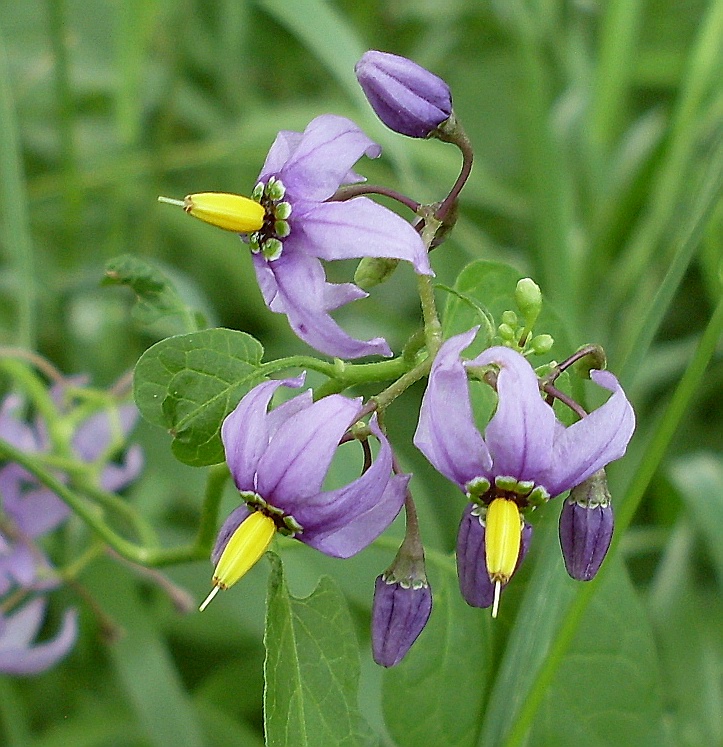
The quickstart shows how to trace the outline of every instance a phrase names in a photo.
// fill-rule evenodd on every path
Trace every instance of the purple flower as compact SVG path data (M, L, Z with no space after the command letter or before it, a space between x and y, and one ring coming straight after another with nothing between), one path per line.
M350 484L335 490L322 491L324 479L341 440L361 411L361 398L351 399L334 394L313 402L311 389L268 412L267 408L274 393L281 386L297 388L303 385L303 375L295 379L269 381L258 385L242 398L235 410L225 419L221 432L227 463L244 503L232 512L220 530L211 557L215 565L214 589L202 607L206 605L219 588L226 588L236 582L261 556L277 531L297 539L333 557L346 558L358 553L387 528L402 507L410 475L392 475L392 451L388 441L372 417L370 429L380 443L379 453L371 467Z
M559 536L566 569L571 577L578 580L589 581L597 574L611 543L614 523L613 511L604 470L599 470L581 484L573 488L564 503L560 518Z
M376 578L372 612L372 644L374 660L381 666L392 667L400 662L421 633L429 618L432 607L432 594L426 578L403 581L399 581L387 572Z
M524 514L546 500L578 485L607 464L623 455L634 430L635 420L633 410L616 378L609 371L591 371L591 380L612 393L606 403L571 426L564 426L540 394L538 379L530 363L520 354L506 347L490 347L473 360L463 362L459 355L474 339L476 329L445 341L434 361L422 405L414 443L440 472L458 485L471 501L482 508L487 535L490 531L489 518L494 513L493 542L486 536L485 548L487 569L491 580L499 589L509 580L518 559ZM497 408L482 437L474 422L467 381L467 369L490 365L497 367ZM499 514L501 506L511 510Z
M32 641L38 633L44 616L45 604L44 598L36 598L11 614L5 615L0 612L0 672L13 675L25 675L39 673L51 667L66 655L73 646L77 637L77 612L73 610L66 610L60 630L55 638L33 645Z
M452 115L451 93L448 85L440 78L407 58L392 54L373 50L365 53L355 67L357 79L376 114L387 127L402 134L424 139Z
M363 154L376 158L382 151L350 120L335 115L323 115L313 120L303 133L281 131L270 149L253 195L265 209L264 227L250 236L254 264L263 297L271 311L286 314L295 333L312 347L328 355L344 358L355 358L368 355L392 355L385 339L377 338L364 342L348 336L328 313L367 294L353 283L333 284L327 282L321 261L366 257L396 258L410 261L419 274L432 274L426 250L417 232L402 218L364 196L345 201L328 201L341 185L364 181L351 168Z

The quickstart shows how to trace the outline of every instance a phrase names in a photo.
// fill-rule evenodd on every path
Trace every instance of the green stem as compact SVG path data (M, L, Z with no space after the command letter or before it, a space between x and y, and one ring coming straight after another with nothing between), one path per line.
M160 566L203 559L207 553L207 546L199 546L198 542L174 548L147 547L133 543L118 534L106 524L96 507L88 503L37 462L32 456L25 453L0 438L0 456L25 468L69 506L87 525L93 531L121 556L138 564L148 566Z
M442 328L437 311L432 280L430 276L422 275L418 275L418 288L420 299L424 323L425 340L430 359L434 358L442 343Z
M225 486L230 475L227 464L223 463L212 467L208 471L206 488L195 545L209 554L213 546L218 526L218 513Z

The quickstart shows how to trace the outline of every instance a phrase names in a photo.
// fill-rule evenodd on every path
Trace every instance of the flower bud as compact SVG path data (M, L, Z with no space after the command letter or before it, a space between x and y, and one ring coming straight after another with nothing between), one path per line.
M517 283L514 295L515 301L525 320L527 327L531 328L534 324L541 311L542 305L542 295L539 286L530 278L523 278Z
M381 121L392 130L411 137L428 138L452 113L451 93L447 84L440 78L407 58L378 51L367 51L355 66L357 78L370 104Z
M576 352L578 352L584 348L588 348L588 353L575 362L572 367L575 372L582 378L589 379L591 370L604 370L607 364L605 352L601 345L585 345Z
M396 258L376 257L363 257L360 261L354 275L354 283L364 290L368 290L388 280L396 269L400 260Z
M596 575L610 546L614 523L613 513L604 470L600 470L585 481L571 490L570 495L565 501L560 517L559 534L563 557L568 574L575 579L588 582Z
M392 667L399 663L423 630L431 613L432 603L432 594L426 579L410 583L394 580L387 572L376 578L372 614L372 644L374 660L381 666Z
M539 355L547 353L551 350L554 345L554 338L548 334L541 334L536 336L530 341L529 346L534 353Z

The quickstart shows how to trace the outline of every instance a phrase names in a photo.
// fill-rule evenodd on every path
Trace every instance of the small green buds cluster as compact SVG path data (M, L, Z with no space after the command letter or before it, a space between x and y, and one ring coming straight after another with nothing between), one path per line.
M540 355L548 353L554 345L554 338L548 334L542 334L531 337L532 329L541 312L542 306L542 295L539 287L531 278L522 278L517 284L514 295L515 302L522 317L521 323L517 313L511 310L503 312L497 332L503 343L507 346L521 351Z

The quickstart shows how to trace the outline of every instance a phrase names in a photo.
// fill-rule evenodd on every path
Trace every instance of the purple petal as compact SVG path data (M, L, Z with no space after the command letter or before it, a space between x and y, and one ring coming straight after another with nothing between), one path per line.
M49 489L42 487L26 492L13 513L15 523L22 533L31 538L39 537L57 527L70 513L70 509Z
M371 467L360 477L341 489L321 493L306 500L291 512L303 527L305 531L298 537L301 541L333 557L347 558L357 553L373 541L389 526L401 509L411 475L391 475L392 463L392 451L388 441L379 429L373 418L370 427L380 441L380 451Z
M432 594L428 585L416 588L403 586L398 583L390 583L384 580L383 575L376 578L372 612L372 643L374 660L381 666L392 667L400 662L421 633L429 618L432 607Z
M420 412L419 422L414 438L414 443L438 471L454 482L464 491L467 483L475 477L489 477L492 461L486 445L475 425L469 395L467 375L460 358L461 351L470 345L477 332L477 328L451 338L442 345L433 364Z
M118 435L124 437L128 435L137 421L140 413L134 404L119 406L116 412L104 411L93 414L79 425L74 435L72 444L75 451L83 461L92 462L102 457L112 443L117 429Z
M351 297L363 297L363 292L358 289L350 293L351 287L347 284L339 288L327 283L320 261L314 258L285 251L278 260L268 264L260 255L254 255L254 262L260 287L269 308L273 311L286 314L290 325L298 337L317 350L330 356L350 359L373 355L391 356L392 352L385 340L378 337L368 341L356 340L344 332L328 313Z
M246 504L241 504L226 519L218 533L211 555L211 560L214 565L217 565L223 551L232 535L241 524L251 513L251 511Z
M104 490L112 492L117 492L135 480L141 472L144 462L143 450L139 445L135 444L128 449L122 464L109 463L104 467L101 477L101 486Z
M271 504L295 516L299 501L317 493L320 489L342 436L353 422L361 408L361 398L351 399L334 393L317 401L304 410L288 418L278 429L258 463L257 492Z
M540 394L537 376L528 361L520 354L508 348L498 346L485 350L466 366L481 366L494 363L500 368L497 380L498 403L496 411L485 431L485 441L492 456L494 476L507 476L522 480L530 480L549 488L541 479L551 464L553 438L557 421L553 409L545 403Z
M74 644L77 637L77 611L73 609L66 611L60 632L54 639L32 646L31 642L38 630L42 620L45 604L43 598L37 598L3 620L5 624L0 631L0 671L17 675L40 673L56 663L68 653Z
M293 230L303 232L303 251L324 260L336 260L365 257L380 257L401 259L411 262L418 274L433 275L429 262L428 254L420 236L410 224L395 213L365 197L360 197L344 202L333 202L317 204L303 215L295 224Z
M234 410L227 416L222 425L221 436L225 451L226 461L239 491L256 491L255 476L258 463L268 445L269 437L267 422L267 407L277 389L281 386L296 388L303 385L304 374L296 379L275 380L264 382L256 386L245 395Z
M265 180L268 175L277 174L295 151L302 139L303 134L299 132L286 130L282 130L277 135L268 153L259 176L259 180Z
M591 378L599 385L613 392L607 402L557 435L553 449L553 459L544 483L552 497L581 483L609 463L623 456L635 428L635 417L633 409L615 376L607 371L591 371Z
M22 408L22 401L20 397L11 394L4 399L0 408L0 437L17 448L25 452L36 451L41 447L34 431L28 424L19 419L16 413Z
M494 596L494 586L490 581L486 566L485 553L485 528L478 516L472 513L475 504L469 503L464 510L458 533L456 559L459 584L461 593L467 604L474 607L485 608L492 606Z
M380 155L382 149L363 133L359 127L350 120L339 116L327 114L315 118L308 126L280 170L270 171L265 166L258 179L263 181L272 174L276 174L284 184L290 199L296 196L304 199L322 201L331 197L362 155L374 158ZM279 163L282 147L290 150L290 140L287 135L286 142L273 157L274 166Z

